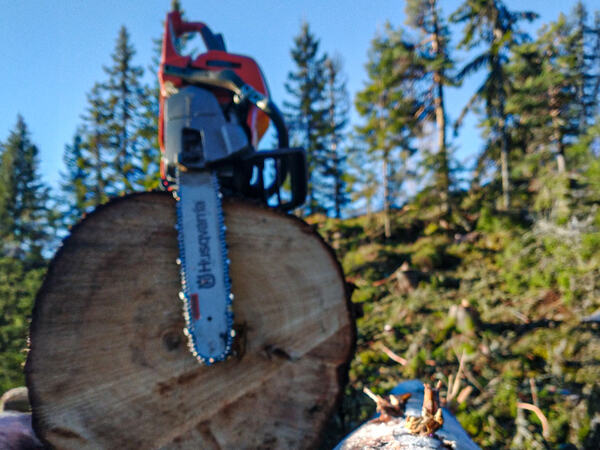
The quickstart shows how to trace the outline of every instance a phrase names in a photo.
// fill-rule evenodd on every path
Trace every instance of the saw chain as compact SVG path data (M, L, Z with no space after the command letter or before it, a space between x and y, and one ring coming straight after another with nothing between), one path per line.
M184 312L191 351L197 359L207 364L224 360L229 353L234 335L232 305L233 297L229 275L229 262L225 237L226 231L221 204L222 195L219 190L218 180L215 173L206 171L192 173L180 172L179 177L176 210L182 289L180 296L184 304Z

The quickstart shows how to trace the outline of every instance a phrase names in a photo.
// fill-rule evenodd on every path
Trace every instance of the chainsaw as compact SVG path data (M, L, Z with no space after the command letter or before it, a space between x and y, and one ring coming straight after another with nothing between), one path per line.
M303 204L307 190L307 171L304 150L297 148L289 148L288 133L282 114L271 100L266 82L257 63L252 58L227 52L222 34L214 34L204 23L184 21L177 10L166 16L159 73L160 91L159 139L161 151L160 177L162 187L172 192L176 200L179 259L182 288L179 295L184 304L184 312L191 351L200 362L209 365L228 358L235 334L233 327L233 299L227 254L226 229L221 205L223 196L251 199L262 204L285 211L291 210ZM181 40L190 33L199 33L207 51L195 57L181 55L178 48ZM271 123L275 127L279 149L258 152L256 147Z

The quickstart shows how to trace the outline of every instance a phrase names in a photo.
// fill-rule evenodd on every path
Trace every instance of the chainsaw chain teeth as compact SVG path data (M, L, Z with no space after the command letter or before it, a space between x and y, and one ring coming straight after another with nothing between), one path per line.
M231 282L229 274L230 261L228 258L228 252L226 240L226 227L223 214L221 201L222 195L216 174L212 171L211 176L211 181L216 200L218 215L217 219L218 223L221 254L224 270L223 276L226 293L225 306L226 304L226 319L228 327L227 339L224 351L219 356L209 357L198 352L198 344L196 335L193 331L192 320L193 315L189 289L187 285L188 275L186 269L186 263L184 247L184 229L182 219L181 201L180 200L181 192L174 192L173 196L177 199L176 208L177 221L176 228L178 237L179 257L177 262L180 267L180 271L182 290L178 295L184 304L184 315L186 323L186 327L183 332L188 338L188 346L190 351L199 362L205 365L211 365L217 362L224 361L230 355L233 341L235 334L233 330L233 300L234 296L231 292ZM178 186L180 186L179 173L177 177Z

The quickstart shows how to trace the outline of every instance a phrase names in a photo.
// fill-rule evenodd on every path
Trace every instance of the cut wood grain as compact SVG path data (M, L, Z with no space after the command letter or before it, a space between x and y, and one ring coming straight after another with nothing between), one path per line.
M174 201L169 194L156 192L133 195L114 200L94 212L76 226L51 264L33 311L26 375L32 405L34 429L42 440L57 448L314 448L341 394L354 345L355 331L342 272L331 250L310 227L298 219L268 209L236 201L226 201L224 207L231 271L238 356L209 367L199 365L187 349L182 308L178 295L180 287Z

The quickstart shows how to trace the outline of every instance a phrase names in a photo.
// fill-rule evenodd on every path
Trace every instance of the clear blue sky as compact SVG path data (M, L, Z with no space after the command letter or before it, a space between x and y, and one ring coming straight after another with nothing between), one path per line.
M17 113L23 115L41 152L41 169L44 180L54 185L62 168L62 155L65 143L70 141L86 105L86 94L95 82L103 80L102 66L109 64L119 26L124 25L128 28L137 51L136 62L146 67L152 57L153 39L162 33L161 24L170 5L170 0L0 0L0 54L3 60L0 75L2 94L0 113L0 140L4 140L15 123ZM351 95L361 88L365 79L364 66L370 41L387 19L397 26L404 22L404 1L394 0L181 0L189 20L204 21L215 31L223 33L229 51L253 56L263 69L275 101L281 105L285 95L283 86L287 73L292 67L289 50L303 20L308 21L321 42L322 49L330 53L338 53L344 60ZM505 0L509 7L515 9L528 9L538 12L542 17L529 28L532 32L543 22L554 20L560 12L571 10L575 0ZM472 117L454 143L461 158L477 152L481 144ZM447 93L450 117L455 119L478 81L472 79L465 87ZM440 0L444 12L451 12L460 4L460 0ZM585 5L592 11L595 0L585 0Z

